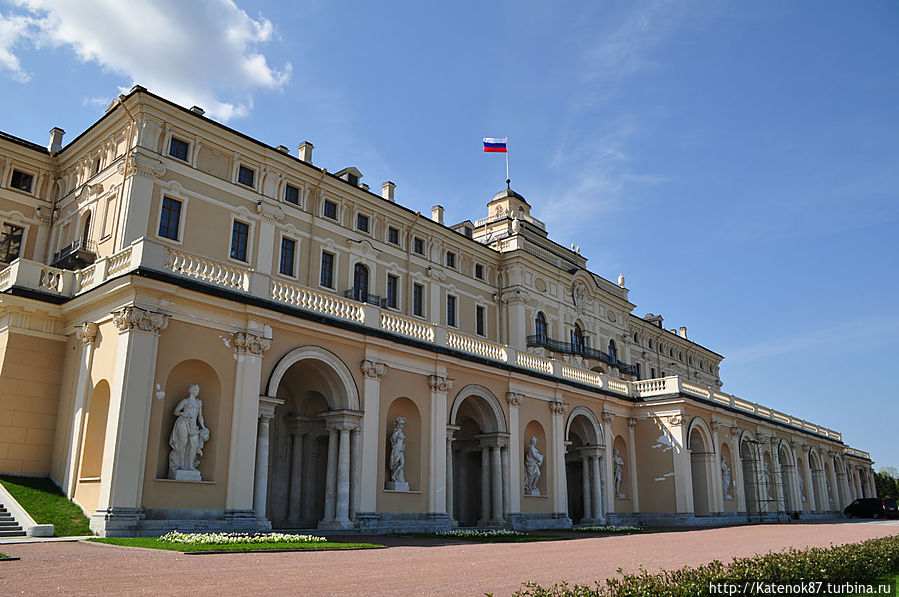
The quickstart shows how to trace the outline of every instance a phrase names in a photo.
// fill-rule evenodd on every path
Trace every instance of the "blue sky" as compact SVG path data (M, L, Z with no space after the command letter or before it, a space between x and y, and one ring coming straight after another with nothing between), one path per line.
M899 249L899 4L893 1L843 2L512 2L325 2L119 0L18 0L0 3L0 76L3 80L1 130L44 144L51 126L62 126L72 138L99 117L113 95L137 82L186 106L197 104L230 126L270 144L315 143L315 163L332 171L355 164L374 190L386 179L397 183L397 201L428 214L433 204L444 204L449 222L479 217L506 177L502 156L481 153L482 136L509 136L512 186L526 196L557 242L579 244L592 270L611 280L624 272L637 314L662 313L667 328L687 325L690 338L726 356L722 369L724 390L841 431L848 444L870 451L878 466L899 466L895 435L899 413L899 385L892 378L899 349Z

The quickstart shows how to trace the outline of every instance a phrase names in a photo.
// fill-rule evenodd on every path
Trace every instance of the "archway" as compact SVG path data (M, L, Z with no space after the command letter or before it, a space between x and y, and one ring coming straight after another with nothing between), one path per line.
M749 432L745 432L741 438L739 450L743 475L744 492L747 515L750 518L761 515L761 500L759 479L760 469L758 443Z
M809 468L811 472L812 482L813 486L811 490L813 493L816 512L823 512L827 510L827 505L824 499L824 492L822 488L824 472L822 468L820 459L814 450L810 450L809 455Z
M489 525L504 525L509 509L508 466L508 434L506 430L505 416L499 402L491 392L482 386L470 385L463 388L456 396L451 409L450 424L458 427L452 442L452 493L450 497L453 517L460 526Z
M108 416L110 397L110 386L106 380L102 380L97 383L92 392L88 403L82 449L73 499L88 512L93 512L96 508L98 502Z
M781 441L778 450L778 454L783 492L783 506L786 512L791 512L798 511L801 507L797 498L795 498L794 481L794 473L797 469L794 465L794 461L792 452L785 441Z
M600 425L594 413L584 405L573 408L567 421L565 438L569 445L566 457L566 479L568 491L568 513L572 521L579 524L591 524L603 521L604 511L604 486L602 475L605 443Z
M275 528L352 528L358 499L359 431L361 414L358 410L358 392L349 369L336 355L318 347L308 346L295 349L283 357L273 371L268 388L268 395L284 401L276 407L270 428L269 469L267 491L266 516Z
M694 516L710 516L713 503L711 495L712 479L710 468L714 452L708 435L703 425L698 419L694 419L689 435L689 443L694 512Z

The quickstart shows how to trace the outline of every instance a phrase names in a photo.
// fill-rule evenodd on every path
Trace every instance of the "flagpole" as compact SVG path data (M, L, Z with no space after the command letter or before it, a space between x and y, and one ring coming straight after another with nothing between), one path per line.
M506 137L506 151L505 155L506 159L506 175L507 189L510 189L509 163L508 143L508 139Z

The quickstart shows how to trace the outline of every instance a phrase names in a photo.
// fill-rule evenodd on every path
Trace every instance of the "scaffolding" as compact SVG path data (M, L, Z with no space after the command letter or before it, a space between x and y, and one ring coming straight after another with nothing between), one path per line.
M741 446L741 455L747 518L749 522L779 522L789 520L790 516L786 510L786 496L781 466L777 466L778 459L774 437L768 442L745 438ZM767 444L770 463L763 460L763 449ZM747 449L743 449L744 443Z

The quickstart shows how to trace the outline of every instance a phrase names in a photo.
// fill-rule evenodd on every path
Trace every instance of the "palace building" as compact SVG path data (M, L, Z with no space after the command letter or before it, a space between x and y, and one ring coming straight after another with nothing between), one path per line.
M482 218L448 225L438 205L428 217L397 204L392 181L372 192L352 165L334 172L314 164L312 144L272 147L205 117L200 107L185 109L138 86L111 103L104 116L67 144L62 129L52 128L48 148L0 132L0 473L48 476L91 517L91 527L101 535L159 534L168 530L310 528L387 532L485 525L527 529L598 523L676 525L833 516L852 499L875 494L870 456L843 443L841 433L721 390L720 355L690 340L685 327L666 329L661 315L636 316L622 275L612 282L588 270L584 255L553 242L526 198L508 187L493 195Z

